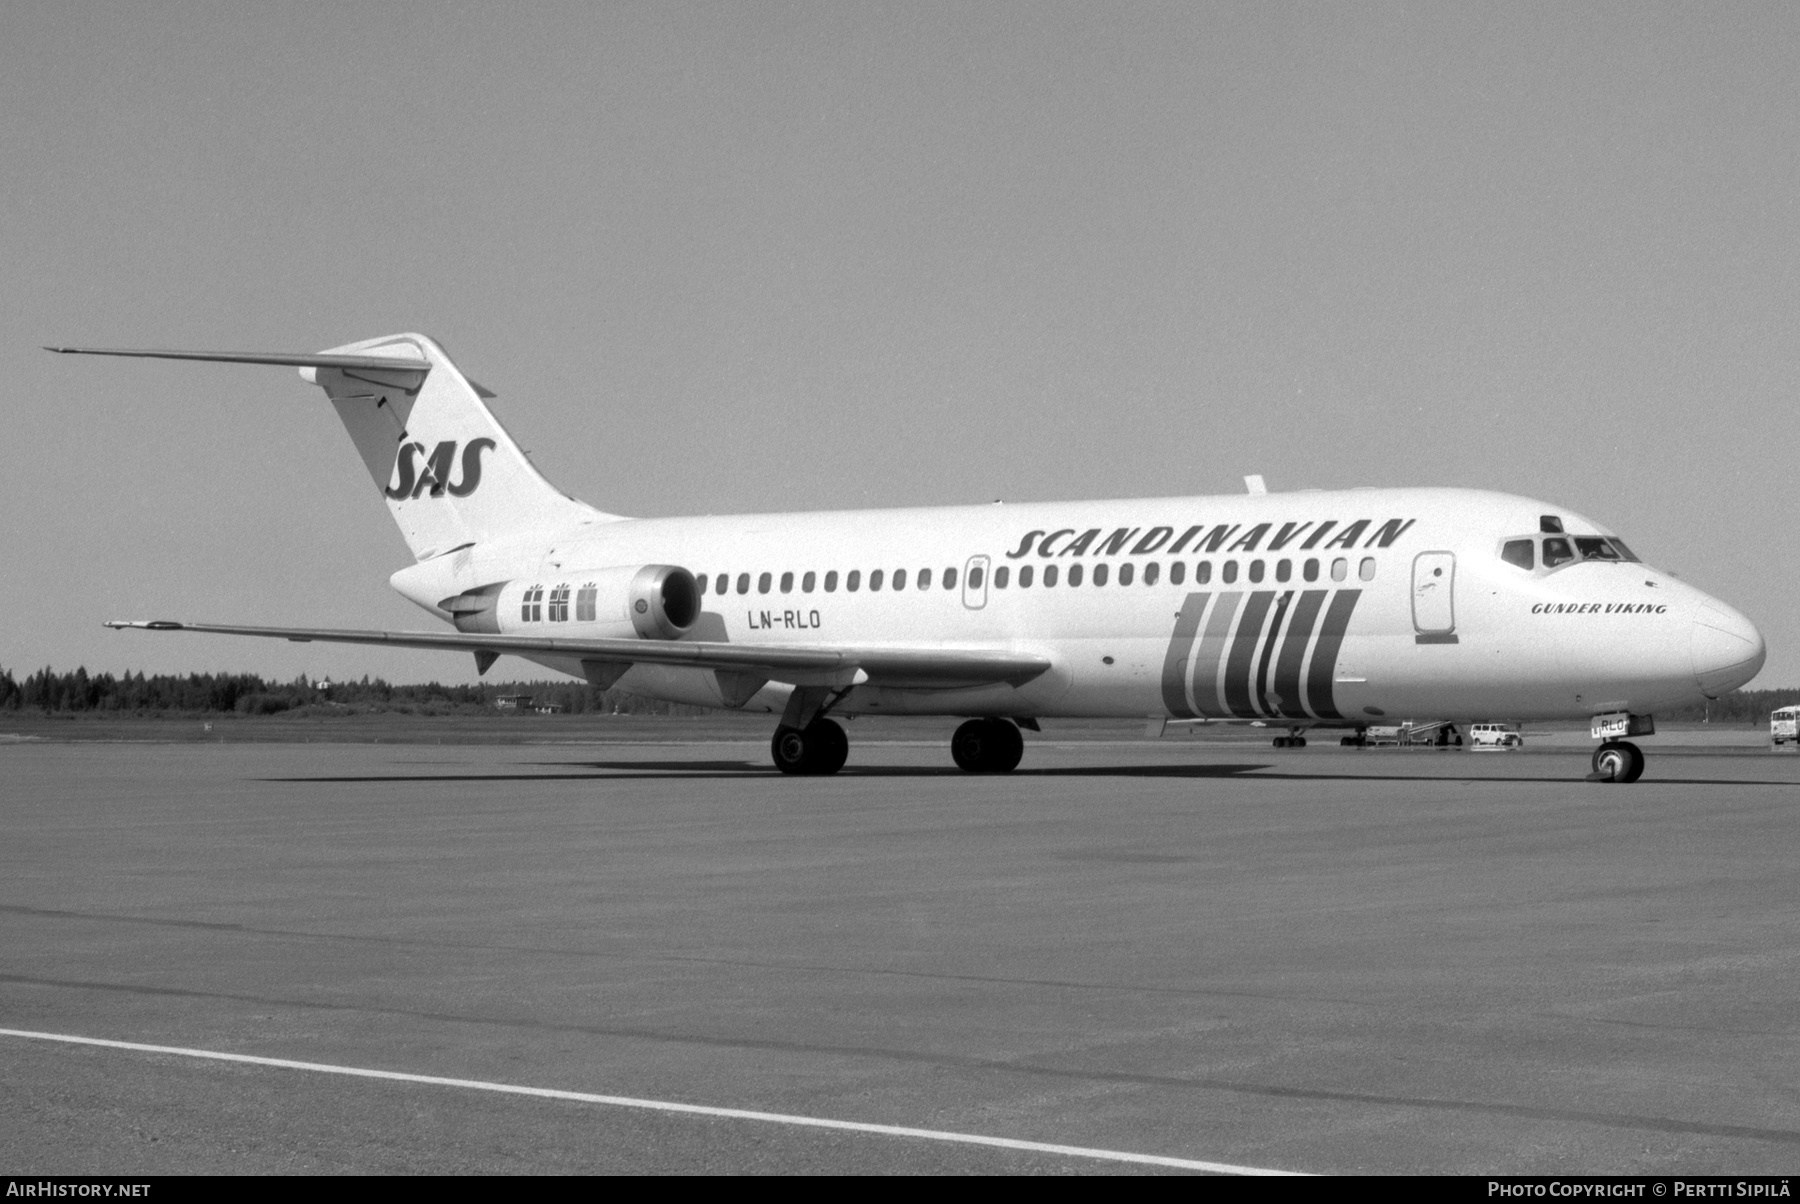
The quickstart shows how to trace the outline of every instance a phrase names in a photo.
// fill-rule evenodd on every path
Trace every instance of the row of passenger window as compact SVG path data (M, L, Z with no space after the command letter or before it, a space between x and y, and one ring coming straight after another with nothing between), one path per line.
M1017 588L1054 587L1065 582L1070 587L1078 587L1089 581L1098 588L1114 580L1113 566L1104 562L1092 565L1091 574L1081 562L1069 565L1064 575L1059 565L1034 566L1029 564L1017 567ZM1143 564L1141 574L1133 561L1117 565L1116 584L1127 587L1140 580L1144 586L1155 586L1163 579L1161 562ZM880 568L867 573L866 586L871 591L908 589L908 569L897 569L890 574ZM722 595L732 592L733 580L729 573L696 575L701 592ZM1270 562L1253 558L1244 571L1250 583L1262 583L1271 574ZM994 568L991 583L994 589L1007 589L1015 585L1014 566L1004 565ZM1326 568L1318 558L1309 558L1298 565L1302 581L1317 582ZM1272 578L1279 583L1291 582L1295 574L1295 562L1286 558L1272 562ZM1329 562L1329 578L1336 583L1349 579L1350 560L1340 557ZM1177 587L1186 583L1187 563L1178 561L1168 564L1166 582ZM1236 559L1222 562L1218 579L1227 584L1238 582L1241 567ZM866 582L862 570L849 570L841 579L846 592L859 592ZM1213 578L1213 563L1208 559L1194 564L1194 584L1209 584ZM754 577L755 592L766 595L777 587L775 575L765 571ZM799 592L812 594L821 584L818 573L808 571L798 577ZM983 567L970 567L966 588L979 591L987 584ZM1374 580L1377 559L1365 556L1356 569L1361 581ZM916 590L932 589L933 569L923 568L912 577ZM752 592L753 575L744 571L736 576L735 592L743 596ZM841 584L838 570L823 573L822 591L834 594ZM941 589L952 590L957 587L958 569L949 566L940 575ZM779 593L793 593L797 575L791 571L780 574Z

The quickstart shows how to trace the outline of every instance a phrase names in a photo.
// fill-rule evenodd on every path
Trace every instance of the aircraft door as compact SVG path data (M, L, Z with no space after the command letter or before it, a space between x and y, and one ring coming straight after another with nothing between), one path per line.
M989 557L984 555L969 557L964 569L962 598L964 606L975 611L984 608L987 600L989 565Z
M1447 551L1427 551L1419 554L1414 560L1412 586L1412 609L1415 628L1420 637L1451 637L1455 627L1454 602L1453 597L1455 562L1454 554Z

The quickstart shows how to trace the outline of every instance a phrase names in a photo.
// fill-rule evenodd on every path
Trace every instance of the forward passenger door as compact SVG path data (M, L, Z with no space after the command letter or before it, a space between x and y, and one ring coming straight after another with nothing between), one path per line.
M1419 642L1455 642L1454 586L1455 558L1453 553L1445 551L1427 551L1419 554L1414 560L1412 586L1412 614Z

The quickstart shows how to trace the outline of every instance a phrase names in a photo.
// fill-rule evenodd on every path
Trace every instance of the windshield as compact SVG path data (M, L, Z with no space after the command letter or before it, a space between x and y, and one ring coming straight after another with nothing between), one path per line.
M1545 571L1575 562L1638 563L1639 559L1622 540L1608 536L1545 535L1532 538L1520 538L1502 541L1500 555L1503 561L1527 572L1535 571L1540 563Z

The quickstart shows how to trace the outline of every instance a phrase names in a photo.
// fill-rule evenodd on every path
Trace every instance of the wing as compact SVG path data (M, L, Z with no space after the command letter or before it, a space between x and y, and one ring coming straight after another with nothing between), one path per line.
M108 628L195 632L284 639L295 642L329 642L474 652L484 668L498 654L547 655L581 661L593 678L637 664L708 669L796 685L836 685L871 684L889 688L948 689L1000 684L1022 686L1050 669L1052 661L1040 655L990 649L920 648L869 646L784 646L677 640L540 638L532 636L238 626L162 621L108 621Z

